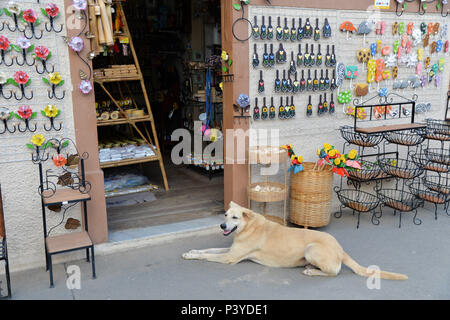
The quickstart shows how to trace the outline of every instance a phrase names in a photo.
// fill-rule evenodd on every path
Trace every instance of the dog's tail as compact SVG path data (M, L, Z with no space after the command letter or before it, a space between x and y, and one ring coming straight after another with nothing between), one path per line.
M347 254L344 251L344 254L342 262L351 269L357 274L361 276L369 277L374 275L375 273L370 271L366 268L360 265ZM402 274L383 271L379 271L379 277L383 279L396 280L405 280L409 278L406 275Z

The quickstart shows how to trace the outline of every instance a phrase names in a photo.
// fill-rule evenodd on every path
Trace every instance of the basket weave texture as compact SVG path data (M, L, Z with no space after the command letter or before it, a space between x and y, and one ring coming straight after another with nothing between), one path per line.
M327 167L319 171L314 168L314 163L308 162L304 162L304 171L291 175L290 190L290 199L289 222L306 227L321 227L326 225L330 222L333 179L333 172Z

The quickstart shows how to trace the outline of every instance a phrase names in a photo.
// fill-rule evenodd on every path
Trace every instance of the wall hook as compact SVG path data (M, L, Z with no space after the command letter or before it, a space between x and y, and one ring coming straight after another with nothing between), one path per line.
M56 66L52 65L52 70L50 71L47 66L47 64L45 60L41 60L42 62L42 70L39 70L38 65L37 63L35 66L36 72L39 74L44 74L45 72L49 73L53 73L55 71L55 67Z
M28 35L27 32L28 28L27 27L22 31L25 37L25 38L30 39L34 38L38 40L42 38L43 36L43 30L40 30L40 36L38 36L37 37L35 28L34 23L29 23L30 28L31 32L31 35Z
M20 63L19 63L17 55L15 58L16 64L20 66L23 66L25 64L29 66L31 66L35 65L35 60L32 60L32 63L30 64L27 59L27 51L26 49L22 49L22 53L23 61Z
M4 134L7 131L11 133L17 132L16 131L16 127L14 124L13 127L15 129L11 130L8 126L8 120L10 119L3 119L4 129L0 134Z
M25 92L25 88L23 84L20 84L20 87L22 95L20 98L16 95L16 92L14 92L14 95L15 99L20 101L21 100L25 98L26 100L30 100L32 99L34 95L32 89L31 92L31 96L27 96Z
M63 90L61 98L56 95L56 89L57 85L53 84L52 83L52 87L51 91L49 88L48 93L49 100L50 99L55 99L60 100L64 99L65 95L65 90Z
M22 31L20 28L18 22L18 18L16 13L13 13L14 28L12 29L9 24L10 23L6 22L7 27L10 32L16 32L14 31L24 32L26 30L26 26Z
M52 129L56 131L60 131L62 128L62 122L59 123L59 126L58 129L55 125L55 121L54 121L55 119L53 118L49 118L50 122L50 126L48 129L46 124L44 124L44 129L47 131L51 131Z
M0 65L4 64L4 65L8 67L12 66L14 62L12 58L10 64L6 63L5 52L5 50L1 50L1 56Z
M10 94L9 97L5 95L5 93L3 91L3 85L0 84L0 97L2 97L6 99L7 100L11 99L13 95L12 90L10 90Z
M404 7L405 4L401 4L401 5L400 4L397 0L396 2L396 14L398 17L402 16L403 13L405 8ZM401 7L401 11L399 12L398 10L400 5Z
M443 17L447 17L449 13L449 9L447 9L447 11L445 15L443 14L444 10L444 7L445 5L443 0L441 0L440 7L441 5L441 16Z
M61 33L63 29L63 24L60 24L60 26L59 30L55 29L54 22L53 16L52 18L50 15L49 20L50 18L50 23L46 22L45 25L45 30L48 32L52 32L52 31L56 33Z
M32 129L30 128L30 124L29 119L25 119L23 120L25 123L25 128L23 129L21 128L21 124L19 123L17 127L18 131L22 133L27 131L34 132L37 130L37 125L38 124L34 123L34 129Z
M426 12L426 3L424 3L421 1L420 0L418 14L420 15L424 15Z
M40 147L36 147L36 154L32 153L32 160L34 163L43 162L47 161L49 158L49 154L47 153L42 154L40 151Z

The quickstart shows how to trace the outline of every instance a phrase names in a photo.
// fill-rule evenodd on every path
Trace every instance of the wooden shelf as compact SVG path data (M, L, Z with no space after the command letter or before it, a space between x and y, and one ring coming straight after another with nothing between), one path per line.
M141 74L137 74L137 75L128 76L124 75L119 77L117 76L113 78L102 78L104 77L98 78L94 78L95 81L104 83L111 82L131 81L138 81L142 79L142 75Z
M409 124L405 124L387 125L374 127L366 128L355 128L355 132L370 134L388 132L395 131L399 131L413 129L426 128L426 124L416 123L407 123Z
M149 162L153 161L157 161L159 160L158 156L153 156L141 158L131 159L126 159L118 161L116 161L100 162L100 168L107 168L116 167L134 164Z
M151 121L151 117L147 115L148 116L140 117L121 118L114 120L105 120L97 121L97 126L109 126L121 124L126 124L130 122L140 122Z
M89 235L86 231L81 231L83 232L78 232L65 234L56 236L47 237L46 239L47 251L51 254L83 248L88 247L94 245Z
M44 204L45 206L65 203L71 203L81 201L89 200L91 199L89 194L84 194L77 190L69 189L57 189L55 193L52 196L52 191L48 190L42 193Z

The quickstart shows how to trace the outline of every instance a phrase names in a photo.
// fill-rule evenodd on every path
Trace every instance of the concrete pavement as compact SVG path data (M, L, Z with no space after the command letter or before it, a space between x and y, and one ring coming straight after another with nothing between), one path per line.
M368 290L365 278L359 277L344 265L339 276L334 278L308 277L303 275L300 268L286 269L270 268L246 261L232 266L203 261L186 261L181 258L181 254L191 249L229 246L233 238L223 237L218 226L216 234L189 237L134 250L97 257L97 279L91 279L90 264L82 260L54 265L55 289L48 288L48 274L41 268L12 274L13 299L20 299L228 299L450 299L450 219L442 209L435 221L431 206L420 210L419 216L423 225L413 225L411 214L403 214L402 229L398 229L398 215L394 216L387 208L379 226L372 225L369 216L362 215L360 228L356 230L356 217L346 210L340 219L332 218L330 225L322 229L334 235L349 254L363 266L376 265L383 270L408 274L409 279L405 281L395 281L381 280L380 289ZM81 290L66 288L66 270L69 265L78 265L81 270Z

